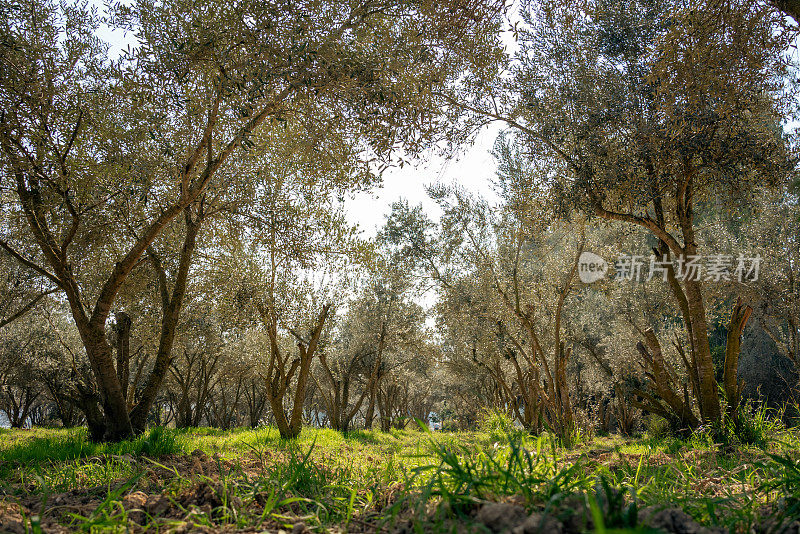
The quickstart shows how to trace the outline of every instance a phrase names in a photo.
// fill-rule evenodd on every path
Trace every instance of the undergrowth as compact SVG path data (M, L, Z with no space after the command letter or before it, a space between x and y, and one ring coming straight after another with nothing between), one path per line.
M580 524L580 530L643 532L642 511L650 507L680 507L701 524L738 532L750 531L765 520L765 507L774 526L800 516L800 470L797 431L765 425L756 428L765 435L753 445L720 444L710 432L698 432L686 439L664 436L584 438L568 449L551 435L530 436L499 418L484 423L485 432L433 433L425 431L353 432L345 436L334 431L306 429L295 442L282 441L275 429L220 431L208 429L155 429L132 441L103 445L89 443L83 430L4 431L0 445L0 493L23 504L28 530L57 522L76 530L126 530L133 522L156 529L187 523L208 528L289 528L301 521L308 529L378 529L407 524L419 531L450 531L456 523L475 522L476 512L487 503L505 501L570 525ZM149 500L144 512L130 507L130 496L137 493ZM70 506L74 495L90 498L91 506Z

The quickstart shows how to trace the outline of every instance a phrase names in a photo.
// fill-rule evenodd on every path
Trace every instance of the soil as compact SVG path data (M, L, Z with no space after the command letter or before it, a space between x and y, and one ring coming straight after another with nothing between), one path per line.
M118 523L122 514L127 514L128 532L144 532L155 521L163 532L279 532L301 534L311 531L299 516L292 520L291 510L279 521L269 516L258 528L237 529L234 525L218 525L232 522L229 517L244 507L260 516L269 495L257 493L249 503L242 503L237 498L223 503L224 488L220 484L220 473L229 472L234 466L229 462L198 450L188 455L165 456L155 460L126 458L143 468L144 473L134 488L98 486L49 495L45 501L38 494L18 499L0 496L0 533L27 534L37 522L44 533L61 533L75 531L69 524L85 523L80 518L103 518L102 510ZM453 532L487 532L510 534L574 534L594 530L592 516L583 498L573 495L548 508L530 512L512 497L505 502L477 503L462 511L470 519L466 523L451 519L438 526ZM678 507L669 505L641 509L638 513L639 524L670 534L718 534L724 530L701 525ZM800 534L800 521L784 521L775 509L764 507L752 533ZM381 523L379 512L374 512L368 517L354 518L346 530L353 533L373 533ZM376 495L375 510L384 509L403 497L403 485L397 484ZM256 474L264 458L251 458L238 462L235 468ZM711 477L696 489L712 495L725 484L724 480ZM414 532L418 530L408 518L388 528L390 532ZM181 480L185 486L165 492L165 481ZM615 460L637 464L640 458L635 455L625 455ZM110 491L120 491L119 502L105 503ZM589 461L609 461L604 450ZM663 459L656 457L649 460L658 462Z

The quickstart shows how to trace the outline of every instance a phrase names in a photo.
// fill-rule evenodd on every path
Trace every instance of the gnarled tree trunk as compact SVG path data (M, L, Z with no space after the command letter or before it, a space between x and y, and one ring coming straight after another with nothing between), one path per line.
M267 397L282 439L293 439L299 436L302 426L303 405L312 363L330 307L325 305L306 339L294 332L291 333L296 337L299 356L289 362L289 355L284 353L279 346L278 333L278 319L273 309L258 305L259 311L267 329L270 340L270 356L265 377L267 387ZM292 401L287 410L284 406L289 389L294 379L297 375Z

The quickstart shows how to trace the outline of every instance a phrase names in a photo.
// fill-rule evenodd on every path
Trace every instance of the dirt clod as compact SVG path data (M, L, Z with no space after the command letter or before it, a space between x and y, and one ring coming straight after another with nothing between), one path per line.
M561 534L565 531L563 524L552 516L537 513L533 513L521 524L511 530L512 534Z
M507 503L490 503L483 506L477 513L476 520L485 525L491 532L506 532L510 531L515 527L522 524L526 520L527 515L524 509L520 506Z
M709 528L699 524L685 512L678 508L664 508L652 506L644 509L640 512L639 517L641 523L653 528L660 529L668 533L675 534L714 534L723 532L723 530Z
M146 508L149 514L158 517L162 517L166 515L166 511L170 508L172 503L168 497L161 495L150 495L147 499Z

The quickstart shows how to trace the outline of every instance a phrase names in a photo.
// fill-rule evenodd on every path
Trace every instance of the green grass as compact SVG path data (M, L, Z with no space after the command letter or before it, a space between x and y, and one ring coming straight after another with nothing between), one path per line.
M583 521L583 530L643 531L637 512L650 505L679 506L701 523L743 533L764 520L765 508L780 522L800 515L800 465L796 448L800 440L795 430L771 429L768 437L753 444L719 445L702 433L684 440L662 436L627 439L612 436L585 438L567 450L552 435L529 436L517 431L505 432L502 422L480 432L434 433L412 430L381 432L354 431L346 435L330 430L305 429L295 442L281 440L276 429L155 429L134 440L113 444L90 444L83 429L42 429L0 432L0 492L7 502L20 503L29 527L58 523L80 531L123 530L134 522L160 529L172 525L202 525L208 528L289 528L300 520L313 530L356 528L374 530L406 524L418 531L451 531L456 524L475 521L475 512L487 502L513 502L529 511L549 515L567 524ZM131 498L150 499L143 513Z
M89 442L85 428L65 429L37 429L33 432L4 430L0 437L0 476L5 477L12 470L21 466L34 468L47 464L94 457L106 458L127 455L139 455L160 456L166 454L183 452L185 442L181 433L158 427L151 430L133 440L115 443L101 444Z

